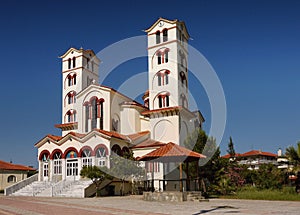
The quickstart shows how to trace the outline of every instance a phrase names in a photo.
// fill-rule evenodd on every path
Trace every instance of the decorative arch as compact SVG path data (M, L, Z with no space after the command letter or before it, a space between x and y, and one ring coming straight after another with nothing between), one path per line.
M60 153L61 154L61 158L63 154L61 150L60 149L56 149L54 150L53 150L50 156L51 161L53 158L54 160L54 156L56 153Z
M121 151L122 153L122 155L123 157L125 153L129 153L130 151L128 147L126 146L124 146Z
M107 156L108 154L109 156L109 152L107 147L103 144L99 144L94 148L95 156L97 156L97 150L100 148L104 148Z
M153 102L153 106L154 108L156 107L160 108L169 107L170 105L170 93L166 91L162 92L159 92L154 98ZM155 105L156 104L158 105Z
M155 124L153 128L154 139L162 142L167 141L175 141L174 136L174 131L176 131L174 124L170 121L166 119L162 119Z
M7 179L7 183L12 183L16 182L16 176L14 175L9 175Z
M66 112L64 119L65 117L65 122L67 123L76 122L77 119L76 118L77 111L73 109L69 110Z
M39 160L43 160L43 159L45 155L47 160L50 156L50 152L48 150L44 150L40 153L39 158Z
M120 124L121 126L120 122L120 118L119 115L115 113L112 118L111 127L112 125L112 131L120 132Z
M69 73L65 79L64 82L65 89L66 87L67 86L71 86L76 85L76 80L77 74L74 72L70 73Z
M121 148L118 144L114 144L111 149L111 151L120 156L122 156L122 152Z
M71 104L76 103L76 91L72 90L73 91L68 92L66 96L65 97L64 102L64 106L66 106L66 104Z
M163 47L159 49L153 54L151 61L152 68L153 68L153 64L156 57L157 57L157 64L163 64L168 62L169 60L169 55L170 49L166 47Z
M76 153L76 157L75 156L74 154L74 158L75 158L78 157L79 154L76 148L72 147L70 147L66 149L63 154L62 158L65 159L66 159L69 152L74 151Z
M91 156L95 156L95 153L93 149L89 146L83 146L80 150L78 154L78 157L83 157L83 151L85 150L89 150L91 153L90 157Z
M152 80L152 88L156 88L154 87L159 86L168 85L169 83L170 77L169 77L171 72L169 71L171 70L166 69L162 69L158 71L154 76Z

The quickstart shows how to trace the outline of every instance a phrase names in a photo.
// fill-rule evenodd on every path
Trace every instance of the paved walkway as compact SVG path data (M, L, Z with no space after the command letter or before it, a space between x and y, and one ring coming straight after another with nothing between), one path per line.
M10 197L0 196L0 214L7 215L23 214L28 215L39 215L43 214L48 215L58 214L69 215L81 214L88 215L100 214L107 215L164 215L168 214L177 215L187 214L189 215L212 214L237 214L241 215L246 214L251 214L255 215L262 214L300 214L300 202L282 201L267 201L245 200L231 200L213 199L208 202L182 202L178 203L168 202L147 202L142 200L140 196L118 197L88 198L83 199L34 197Z

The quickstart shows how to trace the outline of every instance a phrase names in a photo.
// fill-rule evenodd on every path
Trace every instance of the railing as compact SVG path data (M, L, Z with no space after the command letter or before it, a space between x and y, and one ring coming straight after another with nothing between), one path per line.
M5 187L4 194L4 195L8 196L17 191L32 183L33 183L33 182L38 180L38 174L36 174L32 176L17 183L10 186L6 188Z
M202 191L200 190L206 191L205 185L203 180L199 179L200 178L196 178L194 179L183 179L179 180L167 179L160 179L148 180L144 181L144 190L146 191L150 191L154 192L155 190L154 182L158 182L158 190L156 191Z

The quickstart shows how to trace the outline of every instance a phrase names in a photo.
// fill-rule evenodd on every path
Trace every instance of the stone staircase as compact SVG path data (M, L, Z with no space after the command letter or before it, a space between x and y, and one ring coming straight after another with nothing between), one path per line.
M68 181L57 182L59 183L63 183L63 185L59 184L55 185L53 188L53 196L60 197L65 197L84 198L85 196L85 189L89 187L92 183L91 180L82 180L78 181L73 181L68 183ZM58 188L55 187L60 187L60 189Z
M13 193L10 195L15 196L41 196L44 192L45 191L50 189L50 191L53 184L51 182L43 181L34 181L34 182ZM47 196L52 196L50 195L44 195Z
M207 199L203 196L201 191L191 191L187 192L187 201L197 201L201 202L205 201L204 202L209 201L209 199Z

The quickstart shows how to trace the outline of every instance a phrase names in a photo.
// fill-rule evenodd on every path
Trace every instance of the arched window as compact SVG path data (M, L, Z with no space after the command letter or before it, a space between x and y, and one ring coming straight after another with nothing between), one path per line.
M169 107L170 103L169 98L169 93L166 93L158 95L158 104L159 108L168 107Z
M164 74L165 85L169 84L169 77L170 71L168 70L166 70Z
M69 57L68 62L68 69L71 69L71 59Z
M76 57L73 57L73 68L77 67L76 66Z
M157 54L158 64L160 65L162 63L162 59L161 54L159 51Z
M8 183L12 183L16 182L16 176L12 175L10 175L7 180Z
M180 100L181 104L181 106L187 108L188 106L188 104L186 96L183 94L181 94L180 98L181 102Z
M164 42L168 41L168 31L169 30L165 29L163 31L163 42Z
M162 96L160 95L158 96L159 108L160 108L164 107L162 106L163 102L162 100L163 100Z
M120 156L122 156L122 152L121 149L119 145L115 144L115 146L114 144L111 150L114 154L116 154Z
M157 31L156 34L156 44L159 44L160 42L160 31Z
M90 149L84 149L82 152L82 166L92 166L92 160L91 155L92 157L91 153L92 153Z
M121 151L122 156L127 157L131 155L129 154L130 152L129 148L125 146L122 148L122 153Z
M92 109L92 116L91 121L92 125L92 129L97 128L97 115L98 111L97 98L94 98L91 103Z
M85 132L88 132L89 130L88 125L89 127L89 122L90 116L89 112L90 106L89 108L89 103L85 103L84 105L85 109Z
M62 154L60 152L56 152L53 157L53 163L54 175L61 175L62 173L62 163L61 158L62 160Z
M180 79L182 87L187 87L187 80L184 72L182 70L180 73Z
M112 130L114 131L118 131L119 120L117 119L112 119Z
M169 50L165 50L164 55L165 63L168 63L168 54Z
M157 74L158 80L158 86L161 86L162 84L162 80L161 73L159 73Z
M86 66L88 70L89 68L89 63L90 59L88 57L87 59L87 63Z
M76 74L74 74L73 77L73 85L76 85Z
M72 86L72 76L69 75L68 78L68 86Z
M67 123L76 122L76 110L69 110L66 114L66 121Z
M104 166L106 165L107 157L107 148L103 145L102 144L96 148L96 157L97 161L96 161L99 166Z

